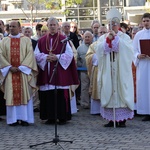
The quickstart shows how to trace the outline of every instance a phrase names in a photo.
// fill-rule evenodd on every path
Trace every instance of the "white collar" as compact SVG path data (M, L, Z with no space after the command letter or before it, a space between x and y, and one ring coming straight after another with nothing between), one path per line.
M8 35L13 38L20 38L20 33L17 35L10 35L12 34Z

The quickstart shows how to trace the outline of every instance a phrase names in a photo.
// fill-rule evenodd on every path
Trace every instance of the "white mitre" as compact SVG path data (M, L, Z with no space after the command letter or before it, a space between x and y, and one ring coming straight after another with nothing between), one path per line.
M114 8L111 9L107 12L106 17L107 21L110 22L112 21L116 23L120 23L120 21L122 17L121 12L120 14L119 10L114 7Z

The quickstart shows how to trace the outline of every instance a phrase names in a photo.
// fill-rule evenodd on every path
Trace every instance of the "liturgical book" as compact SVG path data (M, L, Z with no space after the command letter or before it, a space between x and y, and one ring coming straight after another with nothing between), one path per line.
M150 58L150 39L144 39L140 40L140 42L141 54L145 54L149 56Z

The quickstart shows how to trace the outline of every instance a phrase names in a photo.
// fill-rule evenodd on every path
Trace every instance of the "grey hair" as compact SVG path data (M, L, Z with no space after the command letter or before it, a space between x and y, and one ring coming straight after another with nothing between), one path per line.
M25 27L23 28L23 32L24 34L25 30L29 30L28 29L32 32L33 35L33 31L31 27Z
M119 23L120 25L120 19L117 17L115 17L110 20L111 21L118 25Z
M90 31L86 30L84 34L85 37L86 34L90 34L93 38L93 35Z
M139 27L135 26L132 28L132 32L137 32L141 29Z
M52 22L50 21L55 21L57 25L58 24L59 26L58 20L54 17L50 17L47 22L48 23Z
M66 21L62 23L62 27L63 27L67 24L68 25L70 25L70 22Z
M104 29L104 31L105 29L107 33L108 31L108 30L106 26L100 26L98 30Z
M98 23L100 26L101 24L99 20L93 20L91 23L91 27L96 23Z

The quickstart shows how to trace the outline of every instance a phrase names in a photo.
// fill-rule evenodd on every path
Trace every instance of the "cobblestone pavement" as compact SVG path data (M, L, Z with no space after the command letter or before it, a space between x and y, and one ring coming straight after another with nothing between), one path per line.
M6 120L0 121L0 150L62 150L60 149L69 150L150 150L150 122L142 122L140 116L136 117L132 120L127 121L127 128L106 128L102 126L108 122L101 117L97 115L89 115L89 109L83 109L79 108L80 110L79 112L73 115L72 120L65 125L57 125L58 129L57 132L59 136L59 140L70 140L74 143L64 142L59 142L56 144L52 142L55 137L55 125L46 125L41 122L39 118L39 113L35 113L35 124L26 127L18 126L14 127L6 125ZM29 147L38 143L49 142L31 148Z

